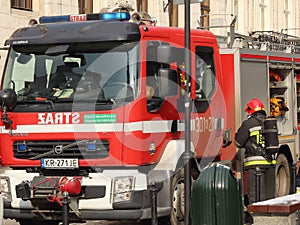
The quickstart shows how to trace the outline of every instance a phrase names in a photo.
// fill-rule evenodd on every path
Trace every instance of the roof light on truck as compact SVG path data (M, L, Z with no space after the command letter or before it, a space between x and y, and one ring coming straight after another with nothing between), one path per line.
M101 20L129 20L130 18L130 14L127 12L116 12L114 13L103 13L99 14L100 21Z
M84 14L72 15L52 16L43 16L39 18L39 22L42 23L47 23L66 22L84 21L93 20L103 20L107 21L114 20L121 20L119 21L125 20L129 20L130 18L130 14L127 12L117 12L113 13L107 12L108 13L92 14Z

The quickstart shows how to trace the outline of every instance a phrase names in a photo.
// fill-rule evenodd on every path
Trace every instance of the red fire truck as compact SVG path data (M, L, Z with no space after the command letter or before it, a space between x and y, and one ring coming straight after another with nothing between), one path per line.
M196 178L202 168L214 161L231 161L235 157L236 149L232 142L235 131L246 116L243 109L247 101L255 97L262 99L269 115L275 106L269 103L279 95L287 104L289 111L276 115L280 137L280 149L277 155L276 174L277 195L284 195L293 191L294 180L292 167L298 149L296 73L300 73L300 56L294 52L289 54L285 48L264 49L266 41L253 45L254 39L245 46L243 41L235 40L241 45L219 49L217 39L210 31L191 29L191 65L190 84L186 82L184 59L184 30L179 28L161 27L149 25L153 22L149 17L143 26L129 21L129 13L119 13L42 17L38 25L17 29L6 42L10 47L1 83L0 99L1 105L1 126L0 139L1 163L0 188L4 201L4 217L15 219L23 225L41 223L58 224L62 219L64 193L68 192L69 220L76 222L104 219L150 219L153 211L153 186L157 197L156 208L158 217L169 217L172 225L184 224L184 175L183 171L185 144L185 107L191 107L191 151L192 179ZM189 94L192 104L185 106L185 85L189 86Z
M202 30L191 30L191 82L186 84L184 58L184 30L179 28L160 27L129 22L129 14L121 12L73 16L41 17L38 25L17 29L5 43L10 46L0 90L1 114L0 150L1 154L1 193L4 199L4 217L15 219L23 225L41 223L58 224L62 219L63 194L68 192L69 220L75 222L104 219L151 219L151 187L155 186L157 197L157 216L162 217L169 217L172 225L184 223L183 196L184 181L183 177L185 124L184 111L185 107L191 107L191 153L192 175L197 175L204 166L213 161L220 161L222 152L221 146L230 142L228 130L224 132L226 121L225 105L221 87L222 83L220 58L217 40L211 32ZM184 106L184 85L189 85L189 95L193 104ZM234 152L227 158L233 159Z

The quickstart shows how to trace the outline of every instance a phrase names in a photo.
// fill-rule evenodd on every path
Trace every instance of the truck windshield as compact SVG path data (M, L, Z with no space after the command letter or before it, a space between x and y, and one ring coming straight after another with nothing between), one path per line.
M17 111L18 105L27 104L27 111L41 110L38 106L40 102L42 106L46 101L51 102L53 106L67 110L66 105L76 101L83 102L92 101L100 105L115 104L125 104L134 100L138 93L139 43L102 42L96 43L81 43L51 46L47 45L24 46L16 45L11 47L4 75L2 88L13 88L17 94L18 98ZM64 108L58 105L65 104ZM31 104L36 107L30 107Z

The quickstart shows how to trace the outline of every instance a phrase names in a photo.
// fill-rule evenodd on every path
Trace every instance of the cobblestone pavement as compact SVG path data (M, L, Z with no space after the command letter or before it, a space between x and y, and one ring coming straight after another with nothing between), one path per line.
M89 221L85 223L70 223L70 225L142 225L142 223L137 221L125 220L108 221L106 220L96 220L94 221ZM6 219L5 219L2 224L3 225L19 225L19 223L14 220Z
M142 225L142 223L137 221L125 220L117 220L113 221L101 220L97 220L93 221L89 221L85 223L70 223L70 225ZM4 219L2 225L19 225L19 223L14 220L6 219ZM298 218L296 225L300 225L300 212L297 212ZM266 223L267 225L267 220Z

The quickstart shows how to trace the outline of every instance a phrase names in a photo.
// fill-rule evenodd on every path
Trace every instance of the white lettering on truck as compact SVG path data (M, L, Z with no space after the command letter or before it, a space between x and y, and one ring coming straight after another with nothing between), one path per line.
M64 112L60 113L39 113L38 116L38 124L77 124L80 122L80 114L77 112L73 113L67 112Z
M196 118L191 120L191 130L199 133L206 132L211 132L215 130L220 130L224 129L224 118L219 118L211 117L205 118L207 117L196 117Z
M212 127L213 127L212 125L213 121L212 117L207 118L203 117L196 117L194 121L194 128L195 132L212 132Z

